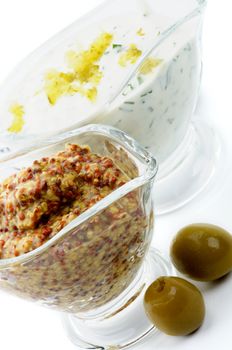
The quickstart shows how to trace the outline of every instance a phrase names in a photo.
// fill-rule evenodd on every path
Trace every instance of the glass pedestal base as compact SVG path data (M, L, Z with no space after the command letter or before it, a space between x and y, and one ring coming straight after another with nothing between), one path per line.
M82 319L70 314L63 316L63 323L69 337L74 344L80 348L85 349L103 349L112 350L128 348L139 342L143 342L148 334L157 331L146 317L143 306L143 297L147 287L157 278L162 275L167 275L171 274L172 269L170 264L159 254L159 252L152 248L149 252L141 269L138 275L129 288L115 300L107 305L102 312L96 314L92 314Z
M205 123L198 120L191 124L188 132L182 143L174 153L162 164L160 166L157 178L154 187L154 198L156 215L160 215L168 213L180 208L189 202L199 194L210 182L216 171L220 169L221 145L218 138L213 129Z

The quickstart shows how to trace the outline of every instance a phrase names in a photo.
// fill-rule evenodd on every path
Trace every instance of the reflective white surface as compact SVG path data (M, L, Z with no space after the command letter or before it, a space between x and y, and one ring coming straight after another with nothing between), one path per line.
M232 186L230 172L232 168L232 115L231 100L232 54L229 50L231 46L231 15L232 5L226 0L219 2L209 1L204 28L204 73L200 99L197 114L203 118L208 118L214 123L224 142L226 165L212 187L184 208L169 215L156 219L156 233L154 237L154 244L168 255L170 240L181 226L193 222L210 222L221 225L232 232L231 208ZM1 0L0 15L0 37L1 43L0 72L1 80L21 58L61 28L66 26L80 15L102 1L90 0L84 2L80 0L38 1L21 0L19 5L18 0L8 0L7 4ZM17 349L30 350L48 349L65 350L72 350L76 349L69 341L64 331L58 314L35 305L1 293L0 298L0 304L1 316L0 320L1 336L1 348L9 350ZM231 328L232 324L232 303L231 298L232 274L216 285L199 284L204 293L207 309L206 319L202 328L190 337L180 338L169 337L160 333L155 339L151 339L147 342L147 346L137 347L136 349L150 350L155 348L159 350L201 350L205 349L215 350L219 348L223 350L230 350L232 346ZM11 39L15 42L16 48L9 44Z

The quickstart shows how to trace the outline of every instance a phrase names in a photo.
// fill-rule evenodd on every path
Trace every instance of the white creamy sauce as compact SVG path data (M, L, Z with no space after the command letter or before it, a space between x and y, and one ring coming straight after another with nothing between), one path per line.
M133 70L136 64L129 64L125 67L121 67L118 63L120 54L133 44L144 53L159 36L162 31L168 26L170 20L154 14L150 15L134 12L117 17L111 17L103 20L101 24L95 23L81 31L76 26L69 36L57 41L37 57L33 57L26 68L22 66L23 73L11 77L12 82L0 96L0 135L2 154L45 134L52 134L88 123L103 123L115 126L125 131L154 153L160 162L166 159L174 149L178 146L185 135L196 100L201 70L199 44L196 34L196 20L187 23L178 29L168 38L152 53L151 57L162 59L162 63L147 75L137 73L115 100L106 113L91 117L106 104ZM72 50L78 51L88 49L91 44L103 31L113 34L112 44L107 50L99 63L103 76L98 88L98 94L96 102L92 102L78 93L72 96L61 96L54 106L50 105L44 90L44 77L47 71L54 69L67 72L68 70L65 58L67 51ZM12 116L9 111L9 106L15 102L20 103L25 109L25 125L19 134L10 134L7 130L12 122ZM136 34L141 27L145 35L141 36Z
M195 106L199 88L201 73L201 64L198 39L194 37L186 37L184 31L174 35L164 42L157 52L154 52L154 57L163 57L165 61L150 74L145 76L137 74L130 82L119 98L118 98L111 107L111 111L102 117L98 122L109 124L123 130L131 135L156 156L159 162L162 162L178 147L187 131L192 114Z

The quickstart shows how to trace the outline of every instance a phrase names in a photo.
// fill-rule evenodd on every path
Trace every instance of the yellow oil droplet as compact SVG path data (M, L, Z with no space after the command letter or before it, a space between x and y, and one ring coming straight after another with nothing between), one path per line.
M25 123L24 117L25 113L24 108L23 106L17 103L16 103L9 107L10 114L11 113L13 116L13 120L11 125L8 129L9 132L13 133L17 133L21 132Z
M143 28L139 28L137 32L136 33L137 35L142 37L145 36L145 32L144 32Z
M154 58L150 57L146 59L145 60L141 66L139 70L140 73L145 75L148 74L153 71L156 67L160 65L162 61L162 59Z
M124 52L120 55L118 63L123 67L127 66L129 64L134 64L138 60L142 53L142 51L138 49L136 45L135 44L131 44L127 51Z

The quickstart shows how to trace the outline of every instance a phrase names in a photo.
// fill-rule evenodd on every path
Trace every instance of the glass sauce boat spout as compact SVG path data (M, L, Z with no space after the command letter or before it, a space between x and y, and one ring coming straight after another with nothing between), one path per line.
M192 19L202 14L205 9L207 2L206 0L193 0L185 2L188 6L183 8L183 4L180 4L181 11L177 14L173 13L173 8L170 9L171 16L167 15L167 8L165 3L164 8L162 16L166 17L166 28L164 28L162 32L159 32L159 36L155 39L155 41L153 37L148 45L147 43L147 48L138 61L132 68L132 69L119 88L111 95L107 104L110 106L117 98L121 94L123 89L127 86L130 81L139 70L139 67L143 64L144 60L150 56L170 35L180 27ZM157 6L158 9L160 5L155 2L147 0L136 0L138 5L143 13L143 16L148 17L154 15ZM196 34L198 31L198 26L196 26Z

